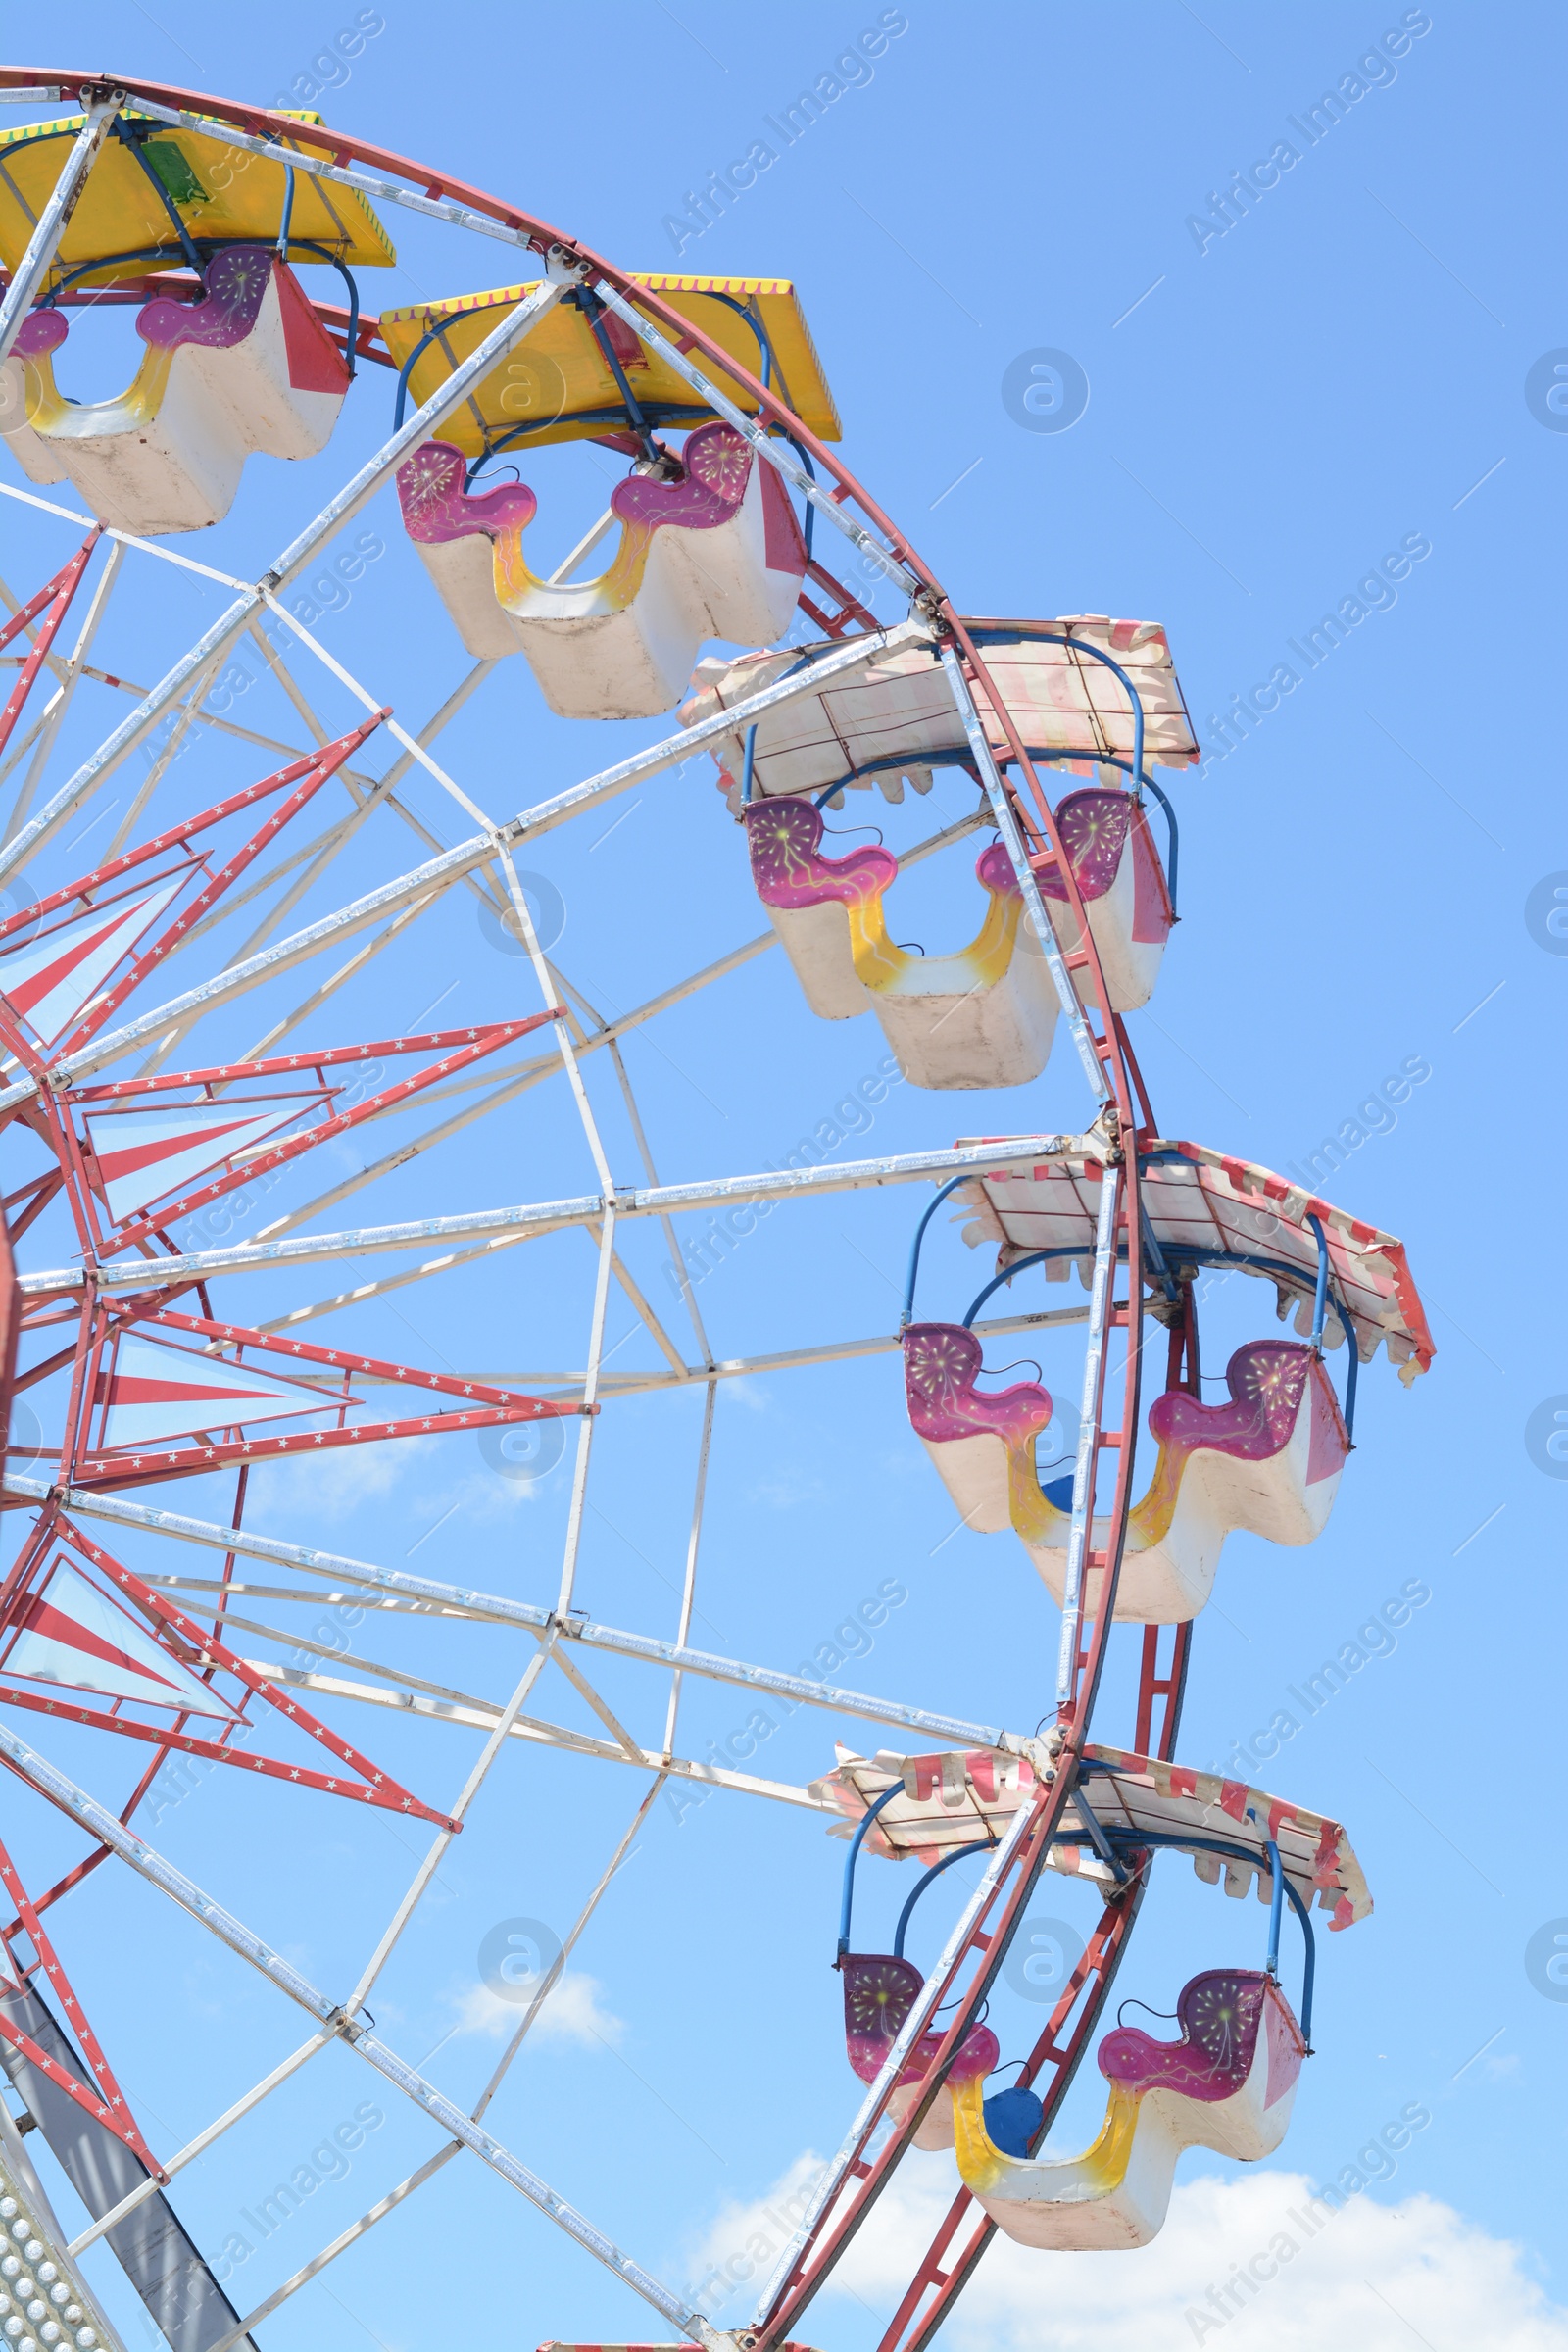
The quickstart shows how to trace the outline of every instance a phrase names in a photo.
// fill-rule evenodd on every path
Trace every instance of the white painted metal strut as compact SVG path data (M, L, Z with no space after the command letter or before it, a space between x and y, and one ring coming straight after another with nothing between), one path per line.
M604 279L592 289L599 300L622 319L643 343L658 354L663 364L697 389L709 405L748 441L756 452L797 489L860 554L912 600L921 593L921 582L809 475L784 443L772 437L724 394L642 312Z
M932 1710L881 1698L603 1625L583 1615L560 1619L546 1608L259 1534L88 1491L51 1489L47 1484L11 1473L5 1478L5 1492L42 1502L56 1492L69 1514L113 1523L381 1591L436 1609L516 1626L538 1635L554 1626L561 1641L815 1707L910 1730L970 1748L993 1747L1017 1754L1034 1752L1027 1736Z
M164 2175L169 2180L200 2156L226 2132L311 2058L334 2041L334 2034L323 2030L314 2034L180 2150L164 2161ZM74 2258L116 2227L120 2221L164 2185L157 2175L151 2174L117 2205L95 2220L66 2248Z
M666 2318L694 2333L712 2352L731 2352L731 2340L639 2265L373 2034L362 2029L273 1948L10 1730L0 1724L0 1756L33 1788L106 1845L292 2000L343 2039L362 2058L427 2114L450 2137L457 2139Z
M0 366L8 359L17 335L47 273L102 143L126 95L123 90L116 89L88 105L82 126L38 220L0 308Z
M617 1724L615 1738L603 1738L520 1713L497 1735L498 1710L489 1702L435 1699L420 1693L248 1657L243 1662L264 1681L319 1697L348 1700L437 1723L556 1748L576 1757L609 1762L679 1779L707 1791L720 1788L821 1814L834 1822L841 1818L831 1799L814 1797L807 1788L641 1747ZM395 1673L360 1662L365 1671ZM230 1617L225 1621L242 1626L250 1621Z
M528 333L561 296L566 280L550 277L493 330L427 402L368 459L340 493L295 538L254 587L245 588L236 601L185 654L18 836L0 851L0 879L19 867L62 826L121 760L142 740L168 707L214 657L221 653L263 607L268 593L286 584L370 498L407 456L462 405L474 385Z
M553 828L591 803L608 799L666 767L676 765L713 740L751 722L763 712L905 644L928 638L924 622L907 622L856 639L789 677L514 817L495 831L477 834L293 935L115 1030L57 1064L58 1075L74 1079L96 1069L193 1011L202 1011L307 958L331 940L365 928L382 915L441 891L495 856L498 844L510 847ZM0 850L0 879L42 826L61 823L99 779L112 750L117 759L137 739L132 731L145 713L148 723L196 665L196 655L207 661L230 615L225 617L138 708L8 850ZM38 1083L29 1076L0 1090L0 1112L37 1093ZM236 607L234 630L246 624L251 607Z
M1010 858L1023 900L1028 923L1037 936L1086 1077L1098 1102L1110 1100L1110 1087L1071 975L1062 956L1006 790L962 668L952 646L943 646L940 656L989 800Z
M1057 1672L1057 1702L1064 1708L1071 1700L1083 1606L1086 1559L1093 1541L1095 1494L1096 1433L1102 1400L1102 1370L1113 1300L1121 1171L1107 1164L1102 1170L1100 1193L1071 1518L1069 1527ZM1133 1432L1123 1431L1122 1445L1132 1444Z
M362 2236L460 2151L460 2142L450 2141L395 2186L266 2298L206 2352L225 2352ZM662 1774L657 1776L634 1813L627 1830L540 1984L485 2089L470 2112L474 2123L481 2121L540 2011L562 1976L572 1951L615 1875L664 1780Z
M951 1175L970 1168L977 1173L1027 1165L1042 1158L1084 1153L1097 1160L1105 1147L1090 1138L1039 1135L972 1146L801 1169L783 1169L620 1193L608 1199L595 1195L287 1240L159 1258L109 1262L93 1270L93 1281L104 1290L143 1290L232 1272L254 1271L485 1236L512 1242L580 1224L599 1224L609 1208L618 1217L654 1217L724 1203L818 1196ZM21 1276L24 1295L70 1293L82 1288L86 1278L81 1266L68 1266Z

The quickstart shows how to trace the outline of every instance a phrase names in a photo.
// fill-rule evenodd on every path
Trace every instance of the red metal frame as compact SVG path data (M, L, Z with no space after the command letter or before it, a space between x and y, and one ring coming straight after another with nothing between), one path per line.
M273 1459L288 1453L339 1448L386 1439L568 1417L599 1409L545 1400L514 1392L242 1326L179 1314L165 1306L107 1307L99 1304L83 1316L61 1473L69 1485L110 1491L164 1477L194 1475L227 1463ZM457 1412L262 1438L238 1437L209 1445L107 1450L87 1438L92 1415L103 1401L105 1349L126 1330L154 1326L232 1347L237 1354L246 1349L328 1368L340 1374L344 1385L339 1396L302 1391L301 1414L325 1410L345 1411L351 1401L346 1383L355 1374L473 1401ZM214 1428L245 1428L241 1420L214 1423Z
M224 1739L211 1740L167 1726L145 1724L125 1714L43 1694L0 1681L0 1699L28 1709L165 1747L175 1746L185 1752L426 1820L456 1832L462 1823L425 1804L290 1696L259 1675L213 1633L207 1633L81 1531L59 1506L45 1512L35 1533L43 1540L28 1546L27 1572L8 1578L0 1608L0 1624L15 1622L24 1595L30 1594L36 1563L57 1541L74 1550L136 1605L175 1661L190 1672L223 1670L237 1680L250 1696L262 1699L320 1745L356 1779L324 1774L263 1755L236 1752L229 1743L239 1730L252 1728L240 1708Z
M92 1173L97 1160L88 1141L77 1139L89 1187L83 1202L101 1248L122 1251L152 1236L163 1239L167 1228L213 1200L418 1094L425 1088L545 1025L564 1017L559 1006L526 1018L322 1052L227 1065L219 1069L122 1082L108 1087L65 1090L60 1099L73 1104L90 1104L142 1093L195 1086L206 1088L205 1101L219 1100L212 1090L243 1079L314 1070L318 1078L324 1069L383 1056L436 1050L444 1056L425 1070L381 1091L345 1112L335 1113L266 1152L249 1154L240 1165L154 1209L100 1228L95 1209L104 1188ZM239 1095L231 1099L236 1108L277 1102L279 1097ZM324 1086L317 1102L331 1100Z
M818 562L811 560L807 564L807 576L835 600L837 610L830 614L819 608L802 589L798 601L802 609L830 638L841 639L850 634L852 624L858 630L874 630L878 625L874 615L852 592Z
M0 2035L23 2052L89 2114L116 2133L161 2180L169 2178L159 2166L127 2103L6 1847L0 1840L0 1877L17 1907L17 1923L32 1941L38 1959L59 1996L82 2050L93 2088L89 2089L47 2054L27 2034L0 2015ZM8 1955L17 1966L9 1946L14 1928L5 1932ZM33 1971L17 1969L19 1984Z
M48 656L103 529L96 525L75 555L0 627L0 651L43 612L33 647L21 662L19 674L0 711L0 754L6 749L35 680Z

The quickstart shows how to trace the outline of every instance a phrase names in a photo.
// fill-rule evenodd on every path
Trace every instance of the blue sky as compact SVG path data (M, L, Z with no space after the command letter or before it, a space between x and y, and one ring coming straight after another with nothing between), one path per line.
M1431 2118L1294 2272L1218 2332L1251 2342L1568 2346L1560 2216L1568 2009L1543 1972L1541 1933L1568 1920L1557 1688L1564 1473L1544 1446L1568 1381L1543 1259L1559 1193L1565 951L1549 920L1568 862L1539 668L1558 607L1564 428L1551 370L1568 352L1556 220L1563 20L1545 7L1063 8L582 6L555 18L453 1L440 12L65 5L29 35L50 54L261 102L303 101L340 28L366 35L321 104L329 120L526 205L632 268L792 277L845 419L845 457L970 613L1132 615L1164 623L1207 763L1163 779L1180 809L1182 914L1152 1007L1131 1024L1163 1129L1284 1170L1338 1143L1332 1200L1406 1241L1440 1352L1408 1393L1381 1358L1362 1375L1355 1451L1325 1537L1298 1553L1233 1537L1197 1641L1181 1752L1220 1763L1412 1580L1429 1595L1255 1779L1348 1825L1378 1909L1320 1953L1317 2043L1285 2148L1262 2170L1188 2155L1166 2235L1136 2257L995 2256L952 2341L1180 2346L1208 2288L1408 2105ZM831 1971L839 1857L815 1816L725 1794L656 1807L492 2117L501 2135L660 2275L691 2287L733 2254L854 2111ZM1011 1539L963 1534L906 1423L893 1356L721 1388L693 1639L786 1668L834 1647L858 1687L1029 1731L1052 1701L1056 1617ZM1034 1087L954 1101L894 1084L868 1110L834 1116L887 1054L874 1021L816 1022L774 951L632 1035L625 1053L661 1180L752 1170L831 1120L847 1156L1083 1124L1086 1104L1065 1045ZM477 1954L498 1922L565 1931L632 1815L645 1776L523 1746L503 1760L372 2004L389 2040L471 2101L501 2047ZM265 2326L265 2345L413 2344L436 2320L515 2340L645 2338L661 2325L466 2159ZM710 769L696 762L550 836L525 858L566 974L604 1013L626 1011L764 928ZM104 1869L58 1913L62 1946L156 2144L173 2147L303 2037L281 2003L126 1875ZM415 1829L230 1773L203 1778L147 1833L327 1987L345 1990L422 1850ZM569 1471L514 1482L457 1437L255 1483L248 1519L282 1535L537 1602L556 1594ZM436 2145L346 2053L329 2051L184 2179L178 2203L206 2246L249 2238L228 2288L245 2311ZM906 1187L775 1211L700 1287L718 1351L756 1355L891 1330L917 1193ZM598 1432L578 1597L609 1623L671 1635L685 1558L701 1392L612 1403ZM366 1309L358 1345L413 1362L511 1375L581 1364L594 1258L569 1232ZM419 725L467 666L384 491L366 514L360 576L318 594L322 644ZM584 1192L592 1168L559 1082L325 1212L323 1228ZM314 1043L536 1009L530 975L456 891L325 1008ZM442 760L487 809L510 814L659 735L658 723L568 726L512 662L442 737ZM390 429L392 378L368 369L325 455L292 468L258 460L201 559L252 578ZM1166 1859L1118 1988L1167 2010L1188 1974L1260 1952L1263 1929ZM946 2160L915 2155L851 2278L807 2323L813 2343L868 2346ZM144 562L104 626L105 666L149 681L221 609L219 589ZM397 1623L333 1637L452 1687L503 1694L522 1669L523 1636ZM364 276L368 309L510 282L508 252L398 216L399 269ZM423 1794L453 1793L474 1736L343 1705L332 1718ZM540 544L565 552L603 502L605 452L536 460ZM968 937L976 895L961 847L898 885L931 940ZM381 2118L269 2236L241 2220L368 2099ZM878 15L904 17L875 64L789 144L771 128ZM304 903L319 914L423 854L389 817ZM73 531L6 503L4 577L23 594L66 557ZM167 806L191 808L260 772L242 748L210 738L171 770ZM806 1713L775 1736L758 1769L800 1785L831 1767L834 1724ZM925 1264L925 1311L960 1314L979 1263L939 1218ZM79 397L111 391L134 353L126 314L72 343ZM696 1755L745 1722L736 1693L687 1685L680 1743ZM1274 1329L1271 1295L1215 1297L1206 1360ZM605 1669L604 1694L657 1747L666 1692L641 1669ZM641 1180L634 1141L603 1054L589 1081L617 1177ZM308 1275L229 1285L229 1311L262 1319L333 1287ZM778 152L699 236L691 197L760 143ZM247 1230L360 1167L348 1146L288 1175ZM107 1798L125 1768L88 1734L39 1740ZM875 816L898 849L963 809L944 789ZM78 1849L23 1799L15 1851L39 1876ZM129 705L103 690L73 711L55 776ZM654 1228L626 1242L637 1279L679 1321ZM211 1056L243 1051L266 1024L253 1004L210 1022ZM234 702L257 730L289 733L288 706L264 678ZM1099 2078L1086 2068L1061 2124L1062 2147L1093 2135ZM467 823L419 776L409 808L449 840ZM867 1868L864 1917L889 1929L905 1886ZM173 1507L223 1516L229 1483L172 1492ZM890 1584L901 1593L875 1631L833 1637ZM306 664L323 717L349 725L350 698ZM1072 1333L1050 1340L1045 1378L1076 1385ZM1091 1914L1065 1886L1035 1907L1082 1931ZM1008 2056L1039 2019L998 2002ZM1103 1736L1131 1738L1112 1677ZM557 1677L559 1721L590 1721Z

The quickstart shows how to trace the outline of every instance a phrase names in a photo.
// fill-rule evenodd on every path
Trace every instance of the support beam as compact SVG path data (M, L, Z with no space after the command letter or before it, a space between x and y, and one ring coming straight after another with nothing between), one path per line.
M7 1493L41 1501L57 1492L71 1515L97 1519L385 1592L439 1613L513 1625L536 1635L555 1629L558 1639L641 1662L894 1727L965 1747L995 1747L1010 1753L1034 1754L1029 1737L936 1711L848 1690L811 1678L787 1674L599 1624L580 1614L561 1620L546 1608L268 1537L247 1529L224 1526L97 1493L51 1489L43 1483L10 1474L4 1482Z
M269 594L287 584L363 507L405 459L440 426L499 361L523 340L559 299L568 279L564 274L550 278L496 326L432 398L416 411L365 464L346 486L282 552L257 585L243 589L237 599L9 845L0 848L0 879L18 869L61 828L212 661L220 656L262 609Z
M509 1736L581 1756L679 1778L705 1788L730 1789L839 1819L838 1809L828 1800L816 1799L804 1788L647 1750L573 1731L539 1718L518 1715L508 1728ZM353 1700L463 1728L493 1732L502 1710L482 1702L446 1701L258 1659L245 1661L259 1677L283 1687L325 1697Z
M471 2150L494 2172L667 2319L696 2336L709 2352L733 2352L732 2341L639 2265L373 2034L361 2026L262 1938L10 1730L0 1724L0 1758L28 1786L88 1832L326 2029L340 2036L355 2053L402 2092L446 2133Z
M495 831L470 838L185 994L110 1032L57 1065L58 1075L74 1078L101 1067L145 1039L159 1036L188 1012L204 1011L313 956L331 940L362 929L382 915L453 884L503 850L554 828L589 805L615 796L646 777L682 761L710 743L763 712L906 644L927 639L924 622L906 622L835 649L820 661L729 709L520 813ZM260 590L245 595L178 664L15 841L0 851L0 880L57 828L147 730L192 675L247 624L263 594ZM36 1094L38 1083L29 1077L0 1091L0 1112ZM491 352L492 335L474 357Z
M96 157L126 93L116 87L94 97L87 106L83 124L41 214L0 308L0 367L8 360L17 335L44 282Z
M1040 1136L798 1170L784 1169L634 1191L611 1197L583 1196L551 1202L506 1207L266 1244L253 1244L159 1259L110 1263L94 1269L93 1281L104 1292L131 1292L209 1279L219 1274L251 1272L417 1248L434 1241L487 1240L511 1244L576 1225L598 1225L610 1209L618 1217L655 1217L719 1205L829 1196L848 1191L1031 1165L1042 1158L1082 1155L1098 1161L1105 1147L1092 1137ZM83 1268L68 1266L21 1276L19 1286L25 1297L67 1295L83 1289Z

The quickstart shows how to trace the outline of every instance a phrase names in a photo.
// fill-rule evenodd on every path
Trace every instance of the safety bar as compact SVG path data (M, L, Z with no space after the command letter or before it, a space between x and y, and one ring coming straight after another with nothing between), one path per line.
M923 1873L905 1904L896 1927L893 1950L895 1958L902 1958L907 1926L916 1903L934 1879L958 1860L991 1849L999 1841L994 1838L987 1838L952 1851L941 1858Z
M849 1953L855 1871L861 1845L869 1829L879 1814L895 1797L904 1792L902 1777L871 1805L858 1824L846 1861L842 1894L840 1932L836 1959L841 1960Z

